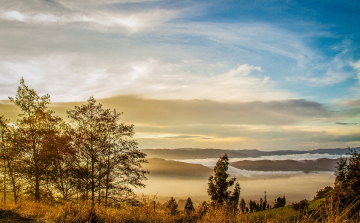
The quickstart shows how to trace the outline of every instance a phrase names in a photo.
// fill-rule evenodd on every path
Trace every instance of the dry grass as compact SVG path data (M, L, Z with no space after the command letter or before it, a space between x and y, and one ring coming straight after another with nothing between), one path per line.
M245 214L239 212L235 213L230 212L225 209L212 207L202 216L199 210L188 216L181 212L174 216L170 216L162 205L158 203L154 212L153 203L146 199L138 206L129 206L113 207L105 209L104 207L95 207L95 213L96 219L100 222L108 223L113 222L135 223L144 222L177 222L197 222L201 223L210 222L216 223L245 222L262 222L266 223L291 222L297 222L301 223L310 222L339 223L337 222L359 222L360 216L349 220L346 216L347 210L341 212L330 203L320 205L319 201L316 207L309 208L308 212L302 213L295 211L289 207L280 208ZM23 201L20 205L12 205L0 206L4 213L13 213L17 216L21 216L24 219L33 219L33 222L91 222L92 217L91 206L89 202L66 202L54 204L39 203L27 201ZM11 222L11 215L6 218L0 216L0 222Z

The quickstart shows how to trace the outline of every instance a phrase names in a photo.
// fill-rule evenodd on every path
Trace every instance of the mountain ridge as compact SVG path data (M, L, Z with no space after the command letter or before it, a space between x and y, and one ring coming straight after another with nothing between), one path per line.
M231 158L254 158L262 156L286 155L305 154L319 154L342 155L346 155L350 153L349 148L320 149L301 151L303 150L289 150L267 151L263 151L254 149L252 150L228 150L207 148L203 149L197 148L178 148L174 149L142 149L140 150L146 154L148 158L176 159L194 159L217 158L225 153ZM360 146L352 149L354 149L358 152L360 152Z

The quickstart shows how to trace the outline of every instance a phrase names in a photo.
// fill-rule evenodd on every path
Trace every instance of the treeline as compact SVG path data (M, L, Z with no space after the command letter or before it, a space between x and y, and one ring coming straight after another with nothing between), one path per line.
M1 170L4 198L4 203L7 197L16 203L21 196L38 201L45 199L51 201L58 199L69 200L76 199L91 200L92 206L96 203L106 205L122 201L134 201L133 187L144 187L142 180L146 179L145 174L148 172L141 169L141 164L145 162L145 154L137 150L137 142L132 139L134 132L134 126L118 122L121 114L115 110L105 109L92 97L85 104L67 111L67 116L71 122L65 122L46 106L51 102L48 94L40 97L34 89L28 89L22 77L15 98L9 97L12 102L22 110L16 123L11 123L4 116L0 116L0 148Z

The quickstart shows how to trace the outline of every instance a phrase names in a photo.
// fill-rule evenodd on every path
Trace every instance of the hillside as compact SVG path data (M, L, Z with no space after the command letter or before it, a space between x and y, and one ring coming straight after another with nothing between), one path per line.
M194 159L213 158L217 158L226 152L230 157L234 158L238 158L249 157L249 155L244 154L242 151L234 150L209 149L185 148L181 148L179 149L146 149L140 150L143 152L150 158L174 159Z

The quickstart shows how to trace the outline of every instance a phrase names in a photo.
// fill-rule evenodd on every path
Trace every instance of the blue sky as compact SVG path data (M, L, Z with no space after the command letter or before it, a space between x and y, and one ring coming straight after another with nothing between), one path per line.
M40 94L49 93L55 107L68 106L85 101L92 95L105 105L124 111L124 120L135 124L141 148L212 147L218 148L303 149L355 146L360 146L359 114L360 110L360 62L359 37L360 5L358 1L160 1L104 0L100 1L42 0L33 1L19 0L0 0L0 97L3 114L8 114L7 96L14 96L21 77Z

